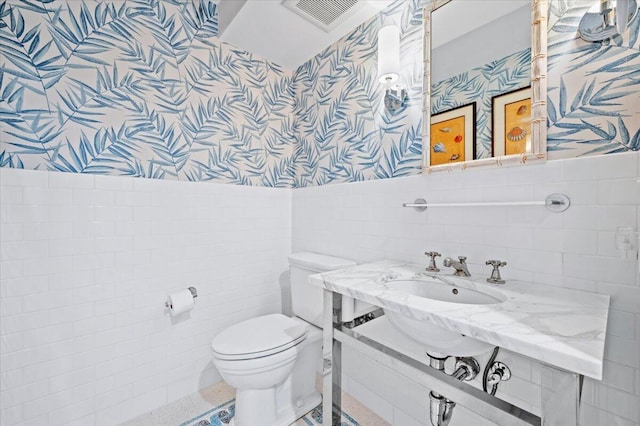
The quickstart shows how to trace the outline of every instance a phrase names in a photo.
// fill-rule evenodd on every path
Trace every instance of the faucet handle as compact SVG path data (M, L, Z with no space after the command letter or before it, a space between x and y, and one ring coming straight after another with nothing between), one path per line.
M437 267L435 258L441 256L441 253L440 253L433 251L429 251L424 254L430 257L429 265L426 269L427 271L438 272L441 270Z
M466 262L467 256L458 256L458 260L459 258L460 263L465 264L466 264Z
M495 284L504 284L506 281L501 278L499 268L507 265L507 262L499 260L487 260L485 265L489 265L493 266L493 269L490 278L487 278L487 282Z

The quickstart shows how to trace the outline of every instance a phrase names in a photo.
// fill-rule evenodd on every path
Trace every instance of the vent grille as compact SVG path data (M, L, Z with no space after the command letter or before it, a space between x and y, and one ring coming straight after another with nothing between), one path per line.
M328 33L349 20L359 15L369 17L378 12L382 8L376 7L378 3L387 4L379 0L282 0L282 5L286 8L308 21L317 27Z
M296 7L313 18L321 22L325 25L329 26L337 19L352 7L358 3L358 0L301 0L297 2Z

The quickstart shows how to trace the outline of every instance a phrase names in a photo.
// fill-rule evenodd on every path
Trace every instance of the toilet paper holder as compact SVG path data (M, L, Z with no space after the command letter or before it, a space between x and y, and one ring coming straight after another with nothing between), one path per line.
M188 289L194 299L197 297L198 297L197 290L195 287L188 287ZM165 307L170 308L172 308L171 307L168 301L165 302Z

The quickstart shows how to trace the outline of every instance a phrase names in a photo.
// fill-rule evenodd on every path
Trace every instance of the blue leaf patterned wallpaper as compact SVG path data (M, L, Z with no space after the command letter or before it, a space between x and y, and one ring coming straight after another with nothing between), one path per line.
M337 182L346 182L402 176L419 173L421 165L422 103L422 2L417 0L395 2L373 20L369 20L345 37L298 68L293 77L297 101L295 109L298 133L294 156L296 167L296 186L300 187ZM401 111L391 115L383 107L383 88L377 78L377 32L385 24L396 24L402 29L400 82L408 89L408 105Z
M601 43L587 43L576 37L576 31L581 17L588 10L590 5L576 0L564 0L551 2L550 17L551 30L548 38L549 54L549 80L548 113L549 118L548 149L550 158L561 158L599 154L606 154L640 149L640 12L623 35Z
M0 0L0 166L8 167L199 181L205 180L246 185L300 187L419 174L421 162L422 9L429 0L400 0L292 72L221 42L217 39L217 0ZM575 0L551 0L549 18L549 157L553 159L640 149L640 18L636 18L625 35L604 43L585 43L576 36L577 25L584 8ZM387 114L382 105L383 89L377 81L376 41L378 28L392 23L401 27L402 82L408 88L409 104L396 114ZM478 154L484 157L490 144L487 112L480 115ZM525 52L504 59L504 67L517 73ZM470 70L464 78L475 80L478 70ZM437 102L443 106L452 100L442 97Z
M421 126L419 91L422 85L422 37L420 9L431 1L408 1L398 0L375 19L359 27L352 33L299 68L293 79L299 104L296 111L300 135L294 156L297 169L296 186L302 186L420 174ZM577 35L578 18L585 12L585 3L574 0L549 0L549 142L549 159L556 159L640 149L640 13L623 36L604 43L583 42ZM482 158L487 155L491 146L490 97L498 93L501 88L506 92L526 86L529 72L528 51L523 51L478 69L471 70L435 86L434 112L469 103L472 91L489 93L479 106L477 155ZM376 79L376 36L378 29L387 24L400 25L402 33L402 74L400 78L409 89L410 105L398 115L389 115L381 108L382 90ZM510 83L494 81L500 74L489 71L493 64L514 75ZM465 80L473 87L464 87L458 83Z
M59 0L12 0L0 2L0 166L9 167L197 181L212 180L237 184L292 187L294 180L294 170L291 162L294 142L293 101L291 74L274 64L219 42L217 38L217 4L210 0L129 0L125 1Z

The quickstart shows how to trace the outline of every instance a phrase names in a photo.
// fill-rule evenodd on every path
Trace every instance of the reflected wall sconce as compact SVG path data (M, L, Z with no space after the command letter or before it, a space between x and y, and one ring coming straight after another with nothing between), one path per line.
M633 20L637 14L638 8L636 0L599 0L582 18L579 24L578 33L583 40L591 42L598 42L606 40L624 32L628 26Z
M380 83L384 84L386 88L384 99L384 104L387 111L393 113L405 107L407 99L407 94L405 89L396 82L399 80L400 62L400 31L398 27L394 25L390 25L381 28L378 33L378 74Z

